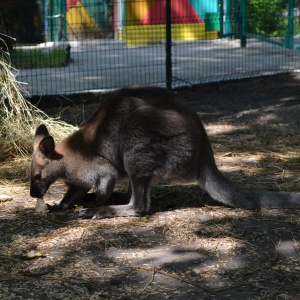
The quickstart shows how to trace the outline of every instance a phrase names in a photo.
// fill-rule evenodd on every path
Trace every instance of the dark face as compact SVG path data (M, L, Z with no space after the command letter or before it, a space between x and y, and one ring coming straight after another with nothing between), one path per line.
M50 159L44 158L38 153L34 155L31 164L31 179L30 192L30 196L36 198L42 198L47 191L50 186L53 182L53 179L51 175L51 163Z
M54 153L55 145L53 137L49 135L47 128L43 125L40 125L37 129L35 135L33 146L34 152L32 157L31 168L31 178L30 193L31 197L38 198L42 198L47 191L49 187L55 180L54 176L53 176L55 169L52 163L53 153Z

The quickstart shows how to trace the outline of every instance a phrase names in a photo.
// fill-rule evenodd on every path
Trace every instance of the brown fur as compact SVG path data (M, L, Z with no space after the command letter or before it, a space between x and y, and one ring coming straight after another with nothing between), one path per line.
M98 207L94 209L87 209L79 214L83 217L101 217L139 215L149 214L151 206L150 191L151 184L155 178L166 180L197 181L210 195L214 199L226 205L248 209L258 209L262 207L300 207L300 197L298 193L278 193L250 191L239 188L224 177L216 166L211 146L205 130L196 112L175 94L164 89L151 87L133 87L119 90L100 103L99 108L87 122L76 132L57 145L43 124L37 129L34 141L34 150L31 167L31 196L41 198L53 182L59 178L64 179L69 187L67 192L60 204L52 209L66 209L86 196L88 192L92 188L96 190ZM113 196L113 191L116 181L124 177L129 177L129 188L125 194L117 196L117 202L124 205L107 205Z

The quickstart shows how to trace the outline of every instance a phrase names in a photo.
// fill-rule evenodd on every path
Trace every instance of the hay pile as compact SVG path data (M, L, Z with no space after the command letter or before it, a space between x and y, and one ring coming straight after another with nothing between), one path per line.
M15 160L17 158L28 158L32 151L32 141L35 130L39 124L44 123L51 131L57 139L60 139L74 130L74 127L56 119L51 118L37 108L23 97L26 93L21 84L16 80L17 70L12 67L9 59L9 55L1 50L0 51L0 133L0 162L5 163Z

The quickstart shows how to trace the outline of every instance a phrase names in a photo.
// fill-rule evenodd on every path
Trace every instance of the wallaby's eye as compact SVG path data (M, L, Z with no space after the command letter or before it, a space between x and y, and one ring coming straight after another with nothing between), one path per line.
M41 174L37 174L33 177L34 179L35 180L41 180Z

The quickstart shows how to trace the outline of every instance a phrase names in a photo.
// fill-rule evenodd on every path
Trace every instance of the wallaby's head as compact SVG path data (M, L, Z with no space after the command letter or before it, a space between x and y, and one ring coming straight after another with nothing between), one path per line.
M55 153L55 143L53 137L49 135L49 133L45 125L40 125L37 129L35 134L33 146L33 153L31 165L31 179L30 194L32 197L39 198L43 197L46 192L51 184L57 179L55 176L57 170L55 170L57 166L53 166L52 162L59 159Z

